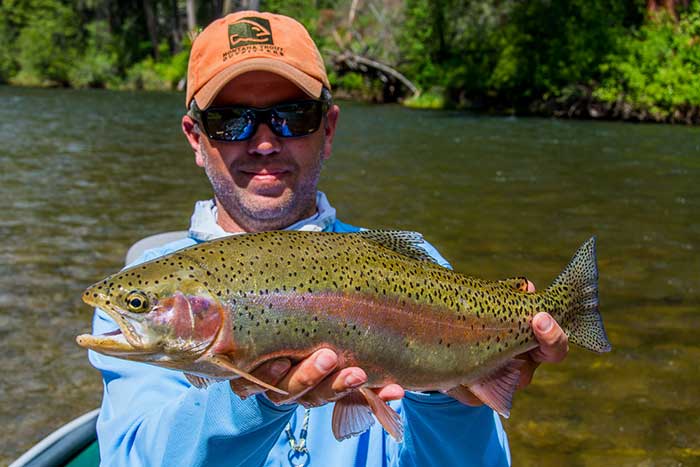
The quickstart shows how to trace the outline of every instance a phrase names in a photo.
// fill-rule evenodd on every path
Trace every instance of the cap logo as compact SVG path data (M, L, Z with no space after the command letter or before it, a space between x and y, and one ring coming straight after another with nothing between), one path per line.
M230 49L234 49L242 46L260 44L273 44L273 40L271 31L269 21L263 18L255 17L246 17L240 19L234 23L228 25L228 37Z

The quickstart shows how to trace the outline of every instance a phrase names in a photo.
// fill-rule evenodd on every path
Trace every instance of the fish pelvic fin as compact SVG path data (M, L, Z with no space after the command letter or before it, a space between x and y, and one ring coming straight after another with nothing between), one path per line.
M567 334L570 342L592 351L600 353L610 351L612 347L608 339L599 310L598 289L598 271L596 257L596 237L592 237L579 248L570 262L547 290L555 295L558 288L569 289L573 292L573 309L569 310L567 319L560 323Z
M350 437L358 435L370 428L374 423L373 414L386 431L398 442L402 442L404 431L401 416L388 405L371 389L363 387L335 402L332 418L332 430L337 440L341 441Z
M355 436L359 435L369 429L374 423L374 418L371 410L363 394L358 391L352 391L351 393L337 401L335 403L332 415L332 430L335 438L339 441Z

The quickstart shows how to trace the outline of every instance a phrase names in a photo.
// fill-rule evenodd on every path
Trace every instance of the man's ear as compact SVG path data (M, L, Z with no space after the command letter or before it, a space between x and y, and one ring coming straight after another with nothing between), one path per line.
M182 119L181 126L182 130L186 137L189 144L194 152L196 164L201 167L204 167L204 156L201 150L201 142L200 140L201 136L200 129L195 120L188 115L184 115Z
M325 116L324 129L325 137L322 155L323 159L327 159L331 156L333 139L335 134L340 110L337 105L332 105Z

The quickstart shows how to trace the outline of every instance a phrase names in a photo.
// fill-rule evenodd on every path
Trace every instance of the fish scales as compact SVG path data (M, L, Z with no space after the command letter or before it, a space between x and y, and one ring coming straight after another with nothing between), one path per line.
M534 293L525 293L526 281L522 278L494 281L465 276L434 263L419 245L423 238L411 232L369 231L352 234L305 232L268 232L233 236L190 247L111 276L86 290L84 301L104 308L118 323L124 335L118 343L103 336L79 336L81 345L111 354L171 367L205 377L233 377L247 374L268 359L285 356L297 361L326 346L340 354L340 367L359 366L366 371L371 388L397 382L407 389L447 391L461 385L471 386L499 372L516 372L509 364L513 357L537 345L529 324L536 313L546 311L558 321L573 342L598 352L610 349L597 309L597 274L593 239L586 243L550 287ZM237 374L221 368L210 357L226 355ZM159 355L139 358L133 349L140 346L143 354ZM173 357L168 360L160 349L166 346ZM148 303L148 310L136 309Z

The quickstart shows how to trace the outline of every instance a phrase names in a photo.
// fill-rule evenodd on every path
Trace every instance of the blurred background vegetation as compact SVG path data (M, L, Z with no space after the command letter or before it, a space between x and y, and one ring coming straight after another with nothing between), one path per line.
M383 102L401 101L407 105L421 107L454 107L489 112L695 123L700 123L700 0L325 0L1 0L0 11L0 83L29 86L94 87L159 90L184 89L188 54L193 32L226 13L243 9L257 9L291 15L307 26L325 58L336 96Z

